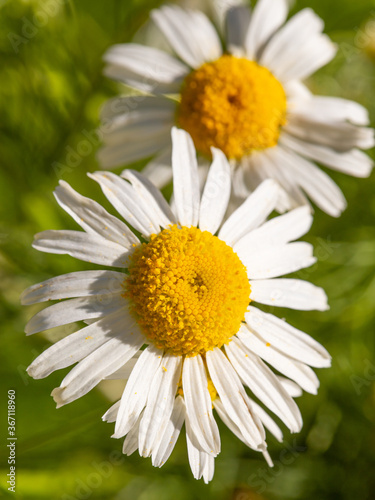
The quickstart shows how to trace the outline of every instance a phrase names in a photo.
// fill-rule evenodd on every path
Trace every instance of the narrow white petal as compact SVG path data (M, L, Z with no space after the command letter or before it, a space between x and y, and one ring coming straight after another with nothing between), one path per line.
M290 396L294 398L299 397L303 394L303 392L300 386L291 380L282 376L278 376L278 379Z
M121 176L130 182L137 193L142 200L144 209L147 210L147 214L154 224L166 228L176 222L175 217L170 208L167 202L161 193L146 176L139 173L139 172L127 169L122 172Z
M76 332L71 334L54 344L37 357L27 369L28 374L36 379L44 378L54 371L60 369L65 368L81 360L93 352L102 345L111 339L122 335L127 329L131 329L134 323L134 319L130 317L129 313L125 307L115 312Z
M117 370L114 372L105 377L106 380L128 380L138 360L141 353L142 352L137 352L133 357Z
M170 420L169 420L159 445L156 449L153 450L152 457L152 465L156 467L161 467L168 459L176 443L181 430L181 428L185 419L185 406L184 399L178 395L174 402L174 405Z
M229 8L226 14L226 41L229 52L233 53L239 49L242 51L245 46L246 34L247 36L251 15L251 9L246 5L236 5L230 8Z
M260 406L249 398L253 409L260 419L265 428L280 442L284 441L283 440L283 434L281 430L274 420L269 416L267 412L263 410Z
M279 191L280 189L277 183L270 179L263 182L247 199L225 222L219 232L219 238L223 240L229 245L233 245L247 233L261 225L275 208Z
M67 298L76 297L118 293L122 291L125 277L123 273L105 270L107 271L80 271L58 276L37 284L31 286L22 293L20 301L24 305L28 305L45 301L65 299Z
M189 463L194 477L195 479L199 479L203 478L206 484L212 479L214 471L214 457L208 454L202 450L200 444L192 431L188 417L187 416L185 421L186 433L186 437Z
M66 254L83 261L106 266L119 267L127 267L129 252L123 246L96 235L83 232L68 230L48 230L36 234L32 246L37 250L49 253L60 254Z
M215 148L212 148L213 162L210 168L200 204L199 226L202 231L209 231L214 235L222 222L229 202L231 185L231 172L229 163L223 152Z
M222 52L220 40L212 24L202 12L189 10L185 10L177 6L165 6L160 9L152 11L151 16L162 32L177 55L191 67L196 68L200 66L205 62L215 60L221 56Z
M122 67L129 70L136 77L141 81L155 82L156 90L158 83L166 83L171 84L176 82L180 83L184 76L189 72L189 68L184 64L174 57L163 51L152 47L130 43L125 44L119 44L111 46L104 56L104 61L109 64Z
M154 443L157 437L163 418L169 418L173 410L174 401L181 372L182 362L182 358L165 352L161 364L157 370L150 388L146 406L140 426L139 439L139 452L141 456L150 456L153 450Z
M256 449L260 447L264 444L264 431L257 418L251 412L245 402L245 390L233 367L223 352L217 348L212 349L214 350L206 352L206 359L209 372L212 381L229 416L238 427L248 443Z
M329 367L331 364L331 357L326 349L308 335L301 331L293 327L286 322L271 314L266 313L252 306L249 312L244 315L247 323L251 329L257 331L265 341L281 352L301 362L317 368Z
M246 384L255 395L261 401L287 425L291 432L297 432L301 429L302 423L302 419L297 405L284 389L272 371L255 355L248 349L237 339L234 336L232 340L225 348L228 356L232 364L244 383Z
M121 142L115 145L109 144L99 149L97 156L98 161L102 167L111 169L116 167L123 166L154 155L165 148L170 144L170 130L172 123L160 123L158 128L153 134L147 135L139 134L137 140L129 139L125 136Z
M264 247L262 253L251 247L245 251L243 250L237 251L238 256L246 267L249 279L266 279L273 278L294 272L310 266L315 263L317 259L313 255L313 246L305 242L296 242L283 245L269 246Z
M288 12L288 4L286 0L259 0L254 9L249 26L245 42L246 54L249 59L255 59L259 53L260 50L277 29L285 22Z
M294 114L302 114L313 120L320 121L324 120L333 122L338 121L348 121L356 125L366 126L370 123L368 110L363 106L356 102L342 98L310 95L307 97L293 100L293 106L291 110Z
M56 199L59 204L87 233L97 235L123 246L128 250L135 243L139 243L138 239L124 223L110 214L96 202L79 194L64 181L60 181L60 185L55 190L54 194Z
M153 158L146 166L142 171L143 175L144 175L159 189L163 188L172 181L173 175L171 165L172 167L172 150L170 145L169 145Z
M196 154L193 142L189 134L183 130L174 127L172 130L172 141L173 145L172 154L173 180L174 196L177 220L183 226L191 227L192 226L197 226L199 214L200 196L198 170Z
M295 181L320 208L332 216L338 217L346 207L346 201L344 196L339 188L330 177L313 163L290 151L285 150L282 155L284 160L284 169Z
M327 297L323 289L303 280L277 278L279 279L261 280L251 281L251 299L262 304L279 307L286 307L299 310L316 310L323 311L328 310Z
M286 25L275 34L266 47L260 59L261 64L271 69L276 76L283 81L298 80L304 79L322 66L329 62L334 56L337 50L335 46L326 35L321 34L324 25L321 19L310 9L304 9L298 13L287 22Z
M39 312L31 318L25 327L25 333L29 335L52 328L63 325L86 319L100 318L125 307L128 303L120 293L115 294L107 294L76 298L63 301L47 307Z
M120 404L120 400L118 401L112 405L102 417L102 419L104 422L111 423L116 421L118 411Z
M259 356L285 376L293 380L306 391L315 395L319 386L319 380L311 368L304 364L294 360L275 349L271 346L254 331L250 331L246 326L242 326L237 334L237 336L246 347Z
M280 138L280 144L294 151L304 157L318 162L340 172L357 177L368 177L371 173L373 166L373 161L368 155L357 149L353 149L346 152L338 152L328 147L309 143L292 136L284 132Z
M307 115L289 113L288 118L288 122L284 127L284 131L308 143L313 143L331 148L339 152L347 152L354 148L367 149L371 148L375 145L374 133L373 129L365 127L359 127L351 123L342 121L328 121L323 118L319 120L313 119Z
M58 407L71 402L84 395L93 388L110 373L115 371L121 366L137 352L144 342L144 338L135 325L131 330L116 338L112 338L81 361L71 370L61 383L60 387L53 390L52 395Z
M220 437L218 428L212 413L212 404L210 394L208 388L208 380L203 361L200 355L192 357L186 357L183 365L182 380L182 384L187 413L192 431L195 435L203 450L215 456L220 452Z
M108 172L105 173L98 172L88 175L100 184L104 194L110 202L129 224L146 236L159 232L159 229L148 216L147 211L142 200L131 185L128 182L112 173Z
M267 246L283 245L299 238L308 232L312 224L313 219L309 206L304 206L295 209L283 215L274 218L266 222L258 228L252 231L242 238L234 245L233 249L239 256L246 252L262 252Z
M151 384L157 370L161 362L162 356L162 352L154 346L150 344L141 354L129 378L122 396L114 433L114 437L119 438L128 433L135 424L146 403Z
M136 423L127 435L124 441L122 450L123 454L129 456L133 453L138 449L139 435L139 429L141 420L143 416L142 412Z

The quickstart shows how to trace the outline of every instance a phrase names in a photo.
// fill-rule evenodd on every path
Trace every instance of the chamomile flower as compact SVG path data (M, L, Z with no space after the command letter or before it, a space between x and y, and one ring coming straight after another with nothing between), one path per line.
M265 427L281 441L282 433L278 426L253 397L283 421L292 432L298 432L302 424L300 412L293 398L302 390L316 394L319 382L311 367L328 367L331 359L326 350L311 338L275 316L253 306L257 302L274 307L287 307L300 310L324 310L328 307L323 290L303 280L277 278L315 263L310 243L293 242L308 231L312 220L308 207L301 207L281 216L265 221L274 209L280 187L272 180L264 181L223 224L223 219L230 196L230 166L224 154L213 147L213 161L201 196L197 160L192 140L185 131L173 128L173 153L174 211L150 181L137 172L125 169L122 178L110 172L89 174L101 187L105 195L126 223L107 212L95 202L80 195L62 180L54 193L57 201L85 231L46 231L36 235L33 247L41 251L68 255L100 266L117 268L77 272L52 278L25 291L22 298L24 305L58 299L55 304L37 313L26 326L26 333L31 334L77 321L86 321L87 325L51 346L30 365L27 372L36 379L45 377L54 371L76 364L52 393L58 407L82 397L104 379L127 379L122 397L102 418L115 423L115 438L125 437L123 451L128 454L138 449L141 456L151 456L153 465L160 466L167 460L185 422L189 460L194 477L210 481L214 472L214 459L220 451L220 437L214 411L237 437L272 463L267 451ZM274 367L283 376L275 375L270 367Z
M210 157L210 147L222 150L235 168L233 184L235 195L243 199L266 178L272 178L281 184L287 194L276 207L280 212L308 203L307 197L331 216L339 216L347 204L341 191L328 175L316 166L315 162L353 176L366 177L372 170L372 160L362 151L374 146L374 131L367 127L369 120L367 111L357 103L339 98L314 96L302 82L334 58L337 48L323 32L323 21L310 9L304 9L287 21L288 0L259 0L253 11L241 4L226 10L224 43L206 15L197 10L186 10L176 6L165 6L152 12L151 17L165 37L175 56L153 47L130 43L112 46L105 55L105 74L147 94L142 96L121 97L109 100L102 112L104 146L97 157L104 168L111 168L154 156L144 172L159 186L171 180L170 157L170 129L174 124L188 131L201 157Z

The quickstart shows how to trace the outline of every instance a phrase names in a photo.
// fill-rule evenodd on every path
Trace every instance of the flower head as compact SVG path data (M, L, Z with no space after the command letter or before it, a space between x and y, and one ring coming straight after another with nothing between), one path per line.
M313 219L306 206L267 221L277 202L280 189L273 180L264 181L245 202L223 222L230 195L230 166L224 154L218 149L212 149L213 160L202 194L199 185L197 161L192 140L184 130L173 129L174 210L149 180L136 172L124 170L122 178L108 172L89 175L99 183L105 195L127 223L111 215L95 202L78 194L64 181L54 191L58 202L85 231L46 231L36 235L34 247L42 251L65 254L93 263L121 269L77 272L52 278L25 291L22 298L24 304L55 300L59 302L37 313L25 327L28 334L81 320L90 324L51 346L30 365L28 372L33 378L42 378L54 371L77 363L52 394L59 407L81 397L106 378L127 380L122 397L103 417L108 422L116 421L114 437L125 437L123 452L129 454L138 449L141 456L151 456L153 465L160 467L169 458L184 422L186 430L189 460L194 477L210 481L214 471L214 459L220 451L220 437L213 409L238 438L254 450L263 453L268 463L273 464L266 450L265 427L281 441L282 431L263 408L253 400L253 395L270 411L280 418L293 433L301 430L302 418L293 397L305 390L315 394L319 384L311 367L330 366L330 355L317 342L280 319L255 307L254 303L305 310L326 310L326 293L304 280L277 278L315 263L310 243L293 242L308 231ZM283 376L275 375L269 366L276 368Z
M259 0L252 13L243 5L236 5L226 9L224 33L219 34L205 15L198 10L186 10L176 6L165 6L152 12L152 18L164 36L175 56L155 48L134 44L114 45L105 55L106 75L147 93L147 95L116 98L108 102L103 111L103 135L105 145L99 153L99 161L108 168L130 163L139 159L154 156L144 172L159 186L171 179L170 159L170 130L175 124L189 132L199 153L204 157L211 157L211 147L220 148L235 167L234 194L242 200L266 178L271 178L280 183L287 195L280 199L277 208L280 212L308 203L307 196L331 216L339 216L346 204L343 194L326 173L316 167L314 162L357 177L368 177L372 168L372 160L360 150L374 147L374 130L367 128L369 120L367 111L357 103L337 98L314 96L302 82L336 56L336 47L323 32L323 21L310 9L304 9L287 21L287 0ZM225 40L223 49L220 36Z

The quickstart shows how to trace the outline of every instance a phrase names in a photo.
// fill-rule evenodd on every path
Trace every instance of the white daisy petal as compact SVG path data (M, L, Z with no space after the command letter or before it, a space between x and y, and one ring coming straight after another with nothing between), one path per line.
M68 230L47 230L35 235L32 247L43 252L58 254L67 254L77 259L96 264L115 267L127 267L129 252L123 246L96 235L83 232Z
M110 202L129 224L146 236L159 232L159 227L156 227L148 215L143 201L137 194L132 186L123 179L109 172L101 173L87 174L100 184L104 194Z
M268 367L241 342L234 336L230 343L224 347L229 359L242 380L258 398L262 402L283 421L292 432L298 432L302 426L302 419L298 408L294 401L283 388L276 377Z
M333 150L328 147L315 144L311 144L285 133L280 138L280 144L292 150L303 157L316 161L333 169L356 177L368 177L371 173L373 166L373 161L368 155L357 149L353 149L347 152L338 152Z
M277 376L277 377L284 388L288 393L290 396L294 398L299 397L303 394L303 392L300 386L291 380L281 376Z
M215 456L220 452L220 438L217 425L212 414L212 404L210 394L208 388L208 381L203 361L199 354L193 357L186 357L184 361L182 375L182 385L186 407L186 411L190 424L192 430L204 451Z
M278 195L279 185L270 179L263 182L247 199L224 223L219 232L219 238L223 240L231 246L241 239L245 234L261 225L274 209Z
M76 332L69 335L51 346L36 358L27 369L28 374L35 379L45 378L51 373L56 370L65 368L79 361L96 350L99 347L112 338L122 335L125 329L133 327L134 319L130 317L126 309L123 308L110 314L90 325Z
M151 14L152 18L166 37L169 43L179 57L193 68L197 68L205 62L217 59L221 56L222 52L221 43L216 31L211 23L208 19L202 12L189 10L185 10L177 6L165 6L160 9L154 10Z
M248 250L237 251L239 257L247 269L249 279L267 279L276 277L291 273L310 266L314 264L317 260L313 255L313 246L305 242L295 242L284 245L268 246L263 248L262 253L260 253L250 246Z
M116 370L136 353L144 342L144 336L139 332L137 327L133 326L131 330L116 338L112 338L81 361L73 368L63 380L60 386L52 391L52 395L58 408L77 399L87 393L109 374Z
M246 54L249 59L255 59L266 42L285 21L288 13L288 4L286 0L259 0L254 9L249 26L245 42Z
M170 130L172 123L164 123L160 122L153 125L153 133L148 135L138 134L137 139L129 139L128 134L124 134L123 140L119 143L114 145L110 144L99 149L97 156L99 163L105 168L112 168L131 163L148 157L153 155L170 144Z
M368 126L370 122L369 114L366 108L356 102L342 98L323 96L315 96L310 94L308 98L296 99L293 103L291 111L295 114L305 115L307 118L318 121L324 120L333 122L338 121L348 121L356 125Z
M204 460L202 476L205 483L206 484L208 484L212 479L214 475L215 468L215 464L214 457L211 455L206 453L205 455L204 453Z
M153 346L148 346L141 354L134 368L131 373L121 398L121 401L115 427L114 437L119 438L128 433L135 424L141 412L145 406L152 381L161 362L162 356L162 351Z
M104 61L112 67L117 67L119 70L124 69L124 76L128 74L133 79L139 80L142 83L146 82L150 85L153 92L158 93L158 84L162 84L162 90L177 90L183 78L189 71L188 67L174 57L161 50L151 47L130 43L126 44L120 44L111 46L104 56ZM108 76L112 77L111 71L105 69L104 72ZM168 84L167 88L164 84ZM125 83L127 78L124 78Z
M284 81L306 78L310 74L331 60L335 56L336 49L326 36L321 34L324 25L322 20L310 9L304 9L291 18L272 38L266 47L260 59L260 64L267 67L279 78Z
M55 190L54 194L57 201L62 208L89 234L96 234L108 240L112 241L121 245L128 249L135 243L139 243L138 239L123 222L110 214L102 207L97 203L90 199L82 196L73 189L64 181L60 181L60 185Z
M319 380L311 368L306 365L295 360L281 353L276 349L271 346L254 331L249 331L248 327L242 326L237 334L237 336L246 347L287 377L293 380L307 392L314 394L316 394L319 386Z
M346 201L344 196L340 189L328 175L311 162L292 152L280 147L279 150L280 155L284 160L284 169L288 174L307 194L319 207L331 216L338 217L346 207Z
M203 477L206 484L211 480L213 475L214 469L214 457L201 450L200 444L192 431L188 417L187 416L185 421L186 433L186 437L188 453L189 462L193 475L195 479L200 479Z
M283 245L299 238L308 232L311 226L313 219L309 206L304 206L295 209L283 215L274 218L266 222L260 227L252 231L239 240L234 246L233 249L239 256L248 251L255 253L263 252L265 248L270 246Z
M259 166L263 171L262 175L269 178L273 179L279 183L282 188L279 197L277 206L284 205L286 210L309 204L308 200L299 186L296 182L293 176L289 175L285 168L280 168L280 165L284 165L283 152L279 146L262 151L264 153L256 155ZM286 197L284 199L284 190L285 190Z
M117 370L114 372L110 374L105 377L106 380L128 380L132 371L134 368L139 358L141 352L137 352L133 357Z
M112 293L113 294L123 291L123 286L125 277L123 273L112 271L100 271L80 271L58 276L32 286L25 290L22 294L20 300L23 305L28 305L53 300L57 300L75 297L99 295Z
M126 306L127 302L120 292L116 294L104 294L86 297L80 297L59 302L44 309L39 312L31 318L25 327L25 333L29 335L55 327L87 319L99 318L111 313Z
M279 279L261 280L251 281L251 299L262 304L279 307L286 307L299 310L316 310L323 311L328 310L327 297L323 289L303 280L277 278Z
M191 227L198 224L200 196L198 173L198 166L194 144L189 134L183 130L174 127L172 130L173 151L172 156L173 180L173 186L177 220L183 226Z
M164 149L150 161L142 171L142 174L148 178L159 190L163 188L172 181L172 171L171 164L172 150L170 146L169 146Z
M104 422L111 423L116 421L118 410L120 405L120 401L118 401L112 405L102 417L102 419Z
M170 208L170 207L161 193L152 183L152 182L143 175L136 171L127 169L122 172L121 176L130 182L142 201L144 209L147 210L147 214L156 226L157 224L164 228L166 228L176 222L175 217Z
M203 193L200 206L199 223L199 228L203 231L208 231L214 234L221 224L227 208L230 196L230 179L231 175L230 166L224 154L216 148L212 148L213 160L207 179Z
M139 429L141 420L143 416L142 412L136 423L127 435L124 441L122 450L123 454L129 456L135 452L138 448L139 434Z
M259 405L249 398L253 411L257 414L265 428L280 442L284 441L283 440L283 434L280 428L275 422Z
M244 400L246 393L234 369L222 351L215 347L213 350L206 353L206 359L209 372L212 381L229 416L238 427L248 443L253 447L257 449L264 444L264 431L257 420L251 413Z
M331 357L327 351L317 342L308 335L271 314L266 313L252 306L249 312L245 314L245 319L250 328L258 332L268 343L281 352L301 362L317 368L329 367L331 364Z
M153 450L152 457L152 465L156 467L161 467L168 459L173 450L180 433L185 417L185 405L184 400L181 396L177 396L174 402L173 410L159 445L156 449Z
M139 452L141 456L150 456L163 418L169 418L173 410L174 401L181 372L182 360L181 356L175 356L165 352L161 364L157 370L150 388L146 406L140 426L139 435Z
M229 52L235 54L239 50L242 52L245 45L245 41L251 17L251 9L246 5L235 5L227 10L225 22L226 26L226 42Z
M288 122L284 127L284 131L308 143L314 143L332 148L338 152L342 152L349 151L354 148L367 149L371 148L375 145L374 134L374 130L370 128L356 126L349 122L335 121L314 120L307 116L290 113Z

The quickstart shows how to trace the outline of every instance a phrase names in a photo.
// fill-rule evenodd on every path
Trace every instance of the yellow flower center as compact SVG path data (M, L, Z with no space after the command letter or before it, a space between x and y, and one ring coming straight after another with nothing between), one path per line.
M230 158L239 159L254 150L262 150L275 146L278 141L281 126L285 124L287 104L285 92L280 82L265 68L253 61L228 55L224 55L216 61L204 64L185 79L181 94L181 100L177 114L177 122L179 126L189 132L193 139L197 150L204 154L210 155L210 147L214 146L222 150Z
M126 297L130 299L132 313L136 318L144 333L158 348L170 350L175 355L195 355L223 345L238 331L249 303L250 287L245 267L237 255L226 243L210 233L194 227L189 228L185 227L180 228L175 225L156 235L152 235L150 242L141 244L133 254L129 268L129 275L126 280Z

